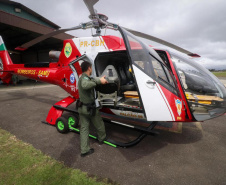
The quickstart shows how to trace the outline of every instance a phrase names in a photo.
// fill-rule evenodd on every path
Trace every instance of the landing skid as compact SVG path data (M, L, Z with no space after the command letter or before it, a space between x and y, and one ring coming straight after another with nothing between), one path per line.
M152 130L157 123L156 121L154 125L154 121L152 126L151 124L146 130L145 133L141 133L135 140L125 143L117 141L110 139L105 140L104 143L111 146L116 148L117 147L121 147L126 148L134 146L141 142L147 135L156 135L159 133L152 131ZM70 130L77 132L75 133L80 133L80 130L76 128L72 128L71 126ZM97 140L97 137L90 134L89 133L89 137ZM144 132L143 130L142 132Z
M155 126L156 126L158 122L152 122L150 126L146 128L139 127L137 126L133 126L122 123L111 121L106 121L113 124L121 125L120 126L126 127L133 130L139 131L141 133L137 138L132 141L125 143L117 141L116 141L109 139L107 141L120 147L126 148L134 146L141 142L147 135L150 135L155 136L159 134L158 132L154 131L153 130Z
M106 118L102 118L105 119L103 120L109 123L114 124L121 126L126 127L133 130L140 132L140 135L135 139L126 143L121 142L110 139L107 139L104 143L110 146L115 147L121 147L125 148L134 146L141 142L147 135L151 135L154 136L159 134L158 132L154 131L153 130L155 126L156 126L158 122L150 122L149 125L150 123L149 127L144 127L133 125L126 124L121 122L115 121ZM63 111L69 112L75 114L77 117L78 115L77 111L74 110L69 108L63 107L59 105L54 105L53 107L56 109ZM80 133L80 130L71 126L69 126L70 131L73 131L77 133ZM89 134L89 137L97 140L97 137L93 135ZM49 123L43 121L43 123Z

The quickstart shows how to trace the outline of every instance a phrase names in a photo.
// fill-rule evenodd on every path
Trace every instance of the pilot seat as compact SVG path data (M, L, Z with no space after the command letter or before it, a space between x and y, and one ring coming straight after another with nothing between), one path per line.
M118 93L120 85L119 81L119 77L117 72L114 66L112 65L108 65L105 69L100 76L106 76L106 78L108 82L108 84L101 85L96 87L98 101L99 101L101 105L110 104L108 103L112 104L112 102L115 106L118 100Z
M120 88L121 92L129 91L133 91L136 90L135 83L134 84L134 79L130 71L129 70L129 64L128 66L125 62L124 64L118 65L117 69L118 69L119 76L120 80Z

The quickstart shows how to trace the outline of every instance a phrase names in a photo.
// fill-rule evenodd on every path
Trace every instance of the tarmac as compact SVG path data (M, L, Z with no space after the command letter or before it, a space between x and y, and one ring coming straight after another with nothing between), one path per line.
M219 78L221 81L225 86L226 88L226 78L224 77L219 77Z
M161 123L155 130L161 133L157 136L148 136L136 146L129 148L114 148L104 144L100 146L95 140L90 139L90 144L95 150L94 154L84 158L80 157L80 142L79 135L73 132L66 134L62 134L58 133L55 127L41 123L41 121L45 120L49 110L53 104L70 95L57 86L44 84L39 84L35 86L26 85L11 87L0 87L0 128L8 131L23 141L31 144L37 149L41 150L43 153L63 162L68 167L79 169L87 173L91 176L95 175L101 178L108 178L113 182L125 185L156 184L190 185L191 184L226 184L226 175L225 171L226 167L226 115L200 123L181 123L172 126ZM105 124L108 136L116 140L127 141L134 139L139 133L114 125Z

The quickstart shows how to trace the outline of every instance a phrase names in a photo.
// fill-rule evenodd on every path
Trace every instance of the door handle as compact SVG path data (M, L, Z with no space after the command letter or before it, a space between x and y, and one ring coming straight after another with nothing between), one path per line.
M149 80L145 83L149 84L154 85L157 83L155 82L153 82Z

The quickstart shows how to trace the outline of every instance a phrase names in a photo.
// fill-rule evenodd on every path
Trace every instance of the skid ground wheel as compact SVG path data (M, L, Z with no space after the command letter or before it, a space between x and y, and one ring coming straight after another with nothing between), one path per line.
M67 119L63 117L59 117L56 121L56 125L55 123L58 132L63 133L65 133L69 132L69 128Z
M79 126L79 121L78 116L73 114L69 114L67 117L69 128L71 127L76 128Z

